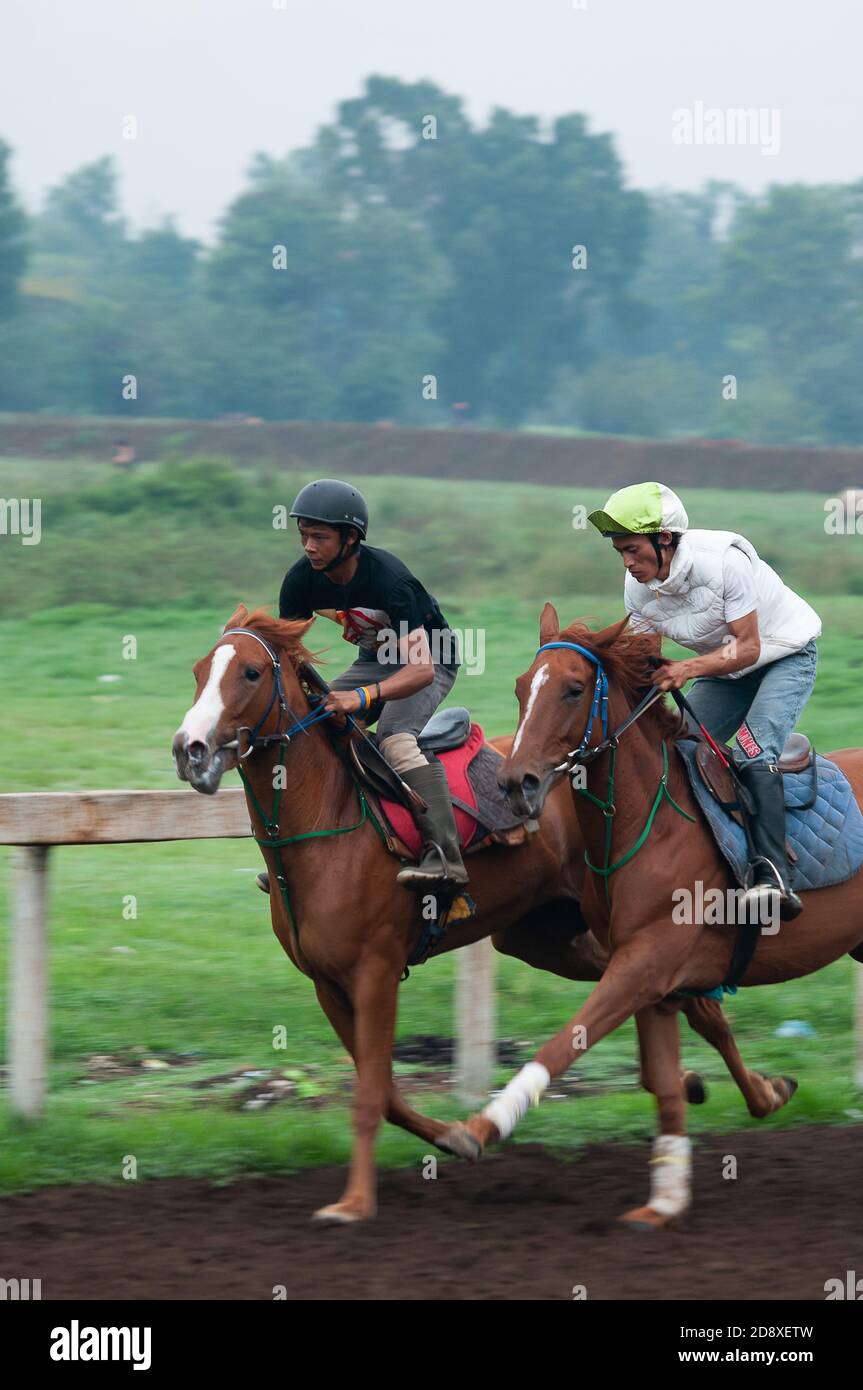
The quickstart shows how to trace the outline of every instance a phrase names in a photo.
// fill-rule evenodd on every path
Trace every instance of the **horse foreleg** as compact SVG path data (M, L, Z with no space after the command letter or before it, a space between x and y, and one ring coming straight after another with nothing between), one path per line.
M590 930L573 935L573 904L569 902L555 903L534 910L522 918L509 924L491 937L494 948L498 952L521 960L535 968L577 981L599 981L607 965L608 957ZM681 1075L689 1104L702 1104L706 1098L706 1086L699 1073L689 1070Z
M660 1134L654 1141L651 1163L651 1188L647 1205L626 1213L621 1220L638 1229L654 1229L664 1226L687 1209L691 1201L691 1169L690 1142L686 1134L686 1106L681 1082L679 1029L675 1012L649 1006L635 1014L641 1060L642 1083L655 1094L658 1110Z
M690 1026L718 1051L744 1099L750 1114L757 1118L762 1118L784 1106L797 1090L797 1081L789 1077L768 1077L748 1069L744 1063L728 1021L718 1001L704 998L689 999L683 1008Z
M461 1157L478 1159L486 1146L510 1135L532 1102L536 1104L551 1080L564 1074L572 1062L642 1008L659 1002L673 990L680 948L670 950L661 926L659 931L644 930L613 954L604 975L574 1017L526 1064L501 1093L484 1111L450 1127L445 1138L447 1146ZM679 1074L676 1085L682 1095Z
M436 1145L448 1127L446 1123L424 1115L413 1109L401 1093L395 1079L391 1078L390 1089L385 1117L388 1122L413 1134L422 1140ZM353 1009L346 997L327 984L315 980L317 997L333 1028L346 1050L356 1062Z
M348 1180L343 1197L337 1202L315 1212L314 1220L332 1224L346 1224L373 1217L376 1209L376 1177L374 1157L374 1144L381 1121L389 1105L392 1081L392 1049L396 1018L399 972L381 956L359 961L354 978L353 1002L354 1018L354 1052L357 1076L352 1109L354 1132L354 1144Z

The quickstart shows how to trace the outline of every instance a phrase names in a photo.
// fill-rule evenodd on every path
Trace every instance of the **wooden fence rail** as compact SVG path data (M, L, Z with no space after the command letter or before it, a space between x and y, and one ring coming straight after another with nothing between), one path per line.
M8 1070L11 1110L15 1115L36 1119L44 1110L49 1054L48 952L49 948L49 852L55 846L251 837L244 791L230 788L209 799L191 791L110 791L22 793L0 795L0 844L13 845L9 959L8 1036ZM459 1095L469 1105L486 1096L490 1084L494 1051L494 953L489 940L483 940L458 952L456 996L456 1082Z

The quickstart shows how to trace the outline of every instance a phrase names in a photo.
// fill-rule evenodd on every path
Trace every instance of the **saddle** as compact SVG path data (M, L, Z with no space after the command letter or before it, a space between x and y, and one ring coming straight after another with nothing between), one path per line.
M744 829L744 810L740 801L738 783L705 741L697 743L694 756L696 768L705 787L725 813ZM810 799L803 803L794 803L794 809L800 811L810 809L816 803L818 792L818 767L814 750L807 735L795 732L790 735L783 747L778 766L783 774L800 773L812 769L812 789ZM797 854L790 840L785 840L791 864L796 862ZM725 749L729 762L733 759L732 749Z
M439 758L445 768L463 853L475 853L493 844L518 846L537 823L513 814L497 781L497 771L502 755L486 742L481 725L473 724L468 710L458 705L434 712L417 739L425 755ZM342 753L371 803L387 848L395 856L407 861L416 860L421 848L419 832L413 817L413 809L426 810L425 803L404 781L387 760L371 732L353 730L342 743ZM303 662L298 673L312 703L319 702L330 687L312 665ZM375 701L367 714L369 723L375 722L384 705Z
M468 709L457 706L435 712L418 736L418 744L426 756L438 758L446 771L462 853L475 853L494 844L512 846L522 844L534 823L513 814L496 779L502 755L486 742L482 726L472 723ZM367 739L355 737L347 745L353 768L380 812L390 851L398 857L414 860L421 850L420 835L413 818L412 807L422 800L405 784L381 752L372 734Z
M847 881L863 866L863 817L848 779L837 764L817 753L803 734L793 734L786 743L779 765L784 777L787 840L793 890L800 892ZM734 878L742 887L745 883L748 854L737 784L705 741L692 738L679 738L675 746L686 767L693 793Z
M704 784L722 807L730 812L740 821L740 807L734 778L705 741L698 743L695 754L696 766ZM806 735L793 732L786 741L777 766L783 774L803 772L813 765L817 779L817 767L814 761L815 755L810 741ZM814 804L817 792L817 784L815 785L810 804ZM730 762L733 756L731 749L725 749Z

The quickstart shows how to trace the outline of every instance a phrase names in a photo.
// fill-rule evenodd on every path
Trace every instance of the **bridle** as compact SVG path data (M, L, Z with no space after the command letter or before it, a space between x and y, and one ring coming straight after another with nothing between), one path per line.
M312 709L302 718L298 718L285 699L281 679L281 663L278 653L261 635L247 628L225 630L221 638L236 635L254 638L266 651L270 659L273 678L273 687L265 710L253 729L249 726L237 726L236 738L219 746L225 749L237 749L237 763L244 761L256 749L276 744L287 744L298 732L307 733L309 726L331 716L331 711L318 708ZM260 732L277 701L279 708L278 729L273 733L263 736ZM247 749L241 753L241 732L249 735ZM285 714L294 722L286 728L281 727Z
M653 685L639 703L609 736L608 731L608 678L602 663L596 654L577 643L565 641L553 641L540 646L536 655L551 649L566 649L576 651L592 662L596 668L594 692L589 716L581 741L576 749L567 754L563 762L553 769L554 774L571 772L577 764L585 765L609 749L616 749L621 735L665 692ZM589 747L593 732L594 721L598 714L601 719L603 741L594 747Z
M604 865L594 865L585 849L585 862L592 871L603 878L607 905L611 906L609 883L610 876L631 860L647 840L662 799L668 799L676 811L693 823L696 819L676 802L668 789L668 755L666 741L662 740L663 769L656 794L645 825L635 844L615 862L611 862L613 823L617 810L614 800L614 789L616 754L621 735L665 692L653 685L640 702L609 736L607 724L608 679L601 661L593 652L576 643L559 641L542 645L536 655L546 650L562 648L577 651L591 661L596 667L596 679L590 713L580 745L568 754L564 761L552 770L552 775L571 773L577 764L586 765L608 749L611 754L608 773L606 800L602 800L584 787L576 787L573 779L574 790L602 810L605 824ZM603 741L592 748L588 748L597 712L602 722Z
M656 686L651 687L640 702L609 736L607 726L608 680L602 662L593 652L577 643L559 641L543 644L536 653L558 648L577 651L596 666L596 677L592 706L583 737L578 747L570 752L564 761L552 770L553 775L572 772L575 766L587 764L606 750L611 752L605 802L584 787L572 788L602 811L605 823L604 864L593 864L586 849L584 859L588 868L603 880L606 904L611 910L610 879L614 873L632 860L646 842L663 799L668 800L676 812L694 824L697 819L675 801L668 788L668 754L666 740L662 740L663 769L656 794L645 824L636 842L615 861L611 862L613 820L617 813L614 798L615 760L620 737L664 692ZM678 994L721 998L725 992L734 993L755 949L758 929L739 924L729 969L720 985L713 990L690 989L674 991ZM750 846L749 816L755 811L751 795L736 769L732 758L726 756L680 691L673 688L670 692L682 715L687 712L695 720L706 741L731 776L744 812L744 829ZM588 748L597 711L602 721L603 742L592 748Z
M301 955L299 927L291 902L288 883L281 851L289 845L308 840L346 834L358 829L369 819L383 840L384 833L368 803L362 787L354 777L360 808L360 819L351 825L307 831L290 836L280 836L280 806L282 790L281 780L274 784L272 805L269 814L261 805L241 765L253 750L277 744L281 749L281 766L284 771L287 746L295 735L307 732L312 725L331 717L332 712L321 706L311 708L306 716L298 718L285 699L281 678L281 663L278 653L261 635L247 628L225 630L221 637L235 635L252 637L263 646L271 661L273 686L265 711L254 727L238 726L235 739L219 746L227 749L236 747L238 755L238 771L248 798L265 831L265 836L254 836L261 849L270 849L275 855L275 876L294 935L297 951ZM279 709L277 732L264 735L260 732L277 701ZM240 733L249 734L248 747L244 753L240 753ZM282 728L284 715L291 717L292 724ZM349 727L357 727L351 715L345 717ZM312 668L305 668L310 676Z
M613 733L609 735L609 678L598 656L576 642L546 642L535 655L556 648L566 648L572 652L579 652L596 666L596 678L591 709L580 744L553 770L553 774L570 773L579 762L582 767L610 748L610 755L605 802L586 787L572 787L601 810L605 821L605 863L595 866L585 849L584 861L590 870L600 876L605 884L607 906L612 906L608 878L633 859L648 837L663 799L670 802L681 816L693 821L695 817L676 802L668 789L668 749L663 737L663 768L653 803L641 834L629 850L611 863L611 838L617 807L614 803L614 768L617 758L617 746L621 736L664 693L654 684ZM598 713L602 724L603 740L594 748L587 748L593 733L593 721Z

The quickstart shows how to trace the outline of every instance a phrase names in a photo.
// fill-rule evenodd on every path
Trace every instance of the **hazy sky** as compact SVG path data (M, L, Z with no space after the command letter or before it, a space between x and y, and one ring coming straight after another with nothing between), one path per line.
M426 78L464 97L471 117L482 120L495 104L547 118L575 110L588 114L593 129L613 132L630 181L641 187L695 188L711 177L730 179L754 191L773 181L851 181L861 178L863 0L527 0L137 0L4 0L0 26L0 134L14 147L13 179L27 206L37 208L46 189L83 163L113 153L120 172L124 209L137 228L175 212L182 231L207 239L226 204L241 190L249 158L258 149L278 156L305 144L341 99L358 94L366 75L377 72L410 80ZM702 102L704 107L779 110L778 153L764 156L758 146L672 143L672 111ZM137 119L137 140L122 139L122 121L129 114Z

